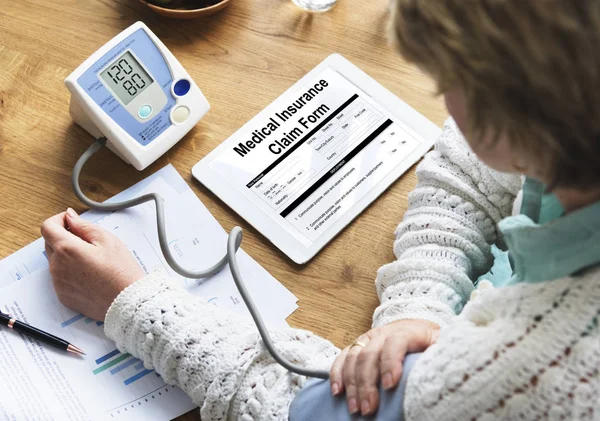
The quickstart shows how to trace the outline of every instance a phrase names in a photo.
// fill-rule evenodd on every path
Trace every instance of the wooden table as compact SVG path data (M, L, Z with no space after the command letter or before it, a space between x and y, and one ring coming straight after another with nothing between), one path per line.
M343 347L370 327L372 313L378 302L373 283L377 268L394 259L392 251L393 231L406 209L408 194L416 182L414 169L409 171L306 266L296 265L218 199L192 178L190 171L193 165L332 52L339 52L439 126L447 115L442 100L432 96L434 88L432 81L400 58L386 42L387 1L341 0L331 12L318 15L303 12L287 0L233 0L229 8L211 18L186 21L169 20L154 14L136 0L70 0L2 0L0 10L0 258L5 257L39 237L39 226L44 219L71 207L84 211L72 192L69 178L73 164L93 140L85 131L73 123L68 113L70 95L62 83L65 77L100 46L135 21L143 20L175 55L202 89L212 106L211 110L182 141L144 172L137 171L105 149L86 168L82 184L94 199L108 198L171 162L227 231L239 223L245 230L244 249L298 297L300 307L288 320L292 326L310 329ZM187 420L199 419L195 411L181 418Z

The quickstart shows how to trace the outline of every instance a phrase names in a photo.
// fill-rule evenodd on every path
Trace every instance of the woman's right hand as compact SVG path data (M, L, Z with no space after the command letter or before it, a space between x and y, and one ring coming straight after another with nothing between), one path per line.
M84 220L70 208L68 211L50 218L44 222L41 229L49 262L49 267L56 293L61 303L80 313L99 321L103 320L110 305L123 289L146 275L132 254L118 237L95 224Z
M380 379L384 389L390 389L398 385L402 375L402 366L404 358L407 353L422 352L435 342L439 335L439 326L429 321L412 319L398 321L373 329L359 337L353 345L346 347L335 360L330 372L330 381L332 393L337 396L345 390L349 412L353 414L360 411L363 416L374 414L379 404L378 386ZM357 345L357 341L366 346Z

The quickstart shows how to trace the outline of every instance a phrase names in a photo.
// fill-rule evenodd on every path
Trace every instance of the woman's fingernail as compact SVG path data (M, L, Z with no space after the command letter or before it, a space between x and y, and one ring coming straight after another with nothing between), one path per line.
M334 395L338 395L339 393L339 386L338 384L334 382L331 386L333 396Z
M384 389L390 389L393 385L393 379L391 373L387 373L383 375L382 382Z
M362 415L368 415L370 412L370 405L369 401L365 399L365 400L362 401L361 406L361 411Z
M350 398L348 402L348 406L350 414L354 414L354 413L358 412L358 408L356 399L354 398Z
M71 218L75 218L79 216L78 215L72 208L68 208L66 212L67 212L67 213Z

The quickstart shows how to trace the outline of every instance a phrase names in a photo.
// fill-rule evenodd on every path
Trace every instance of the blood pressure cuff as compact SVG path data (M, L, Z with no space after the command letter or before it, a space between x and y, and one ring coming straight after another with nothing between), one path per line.
M421 354L417 353L407 355L403 363L403 372L401 380L396 388L389 390L385 390L379 385L380 402L377 413L366 418L359 415L350 415L347 408L346 397L342 396L332 397L329 380L313 379L309 380L303 388L296 396L290 407L289 421L404 421L403 404L405 388L410 371Z

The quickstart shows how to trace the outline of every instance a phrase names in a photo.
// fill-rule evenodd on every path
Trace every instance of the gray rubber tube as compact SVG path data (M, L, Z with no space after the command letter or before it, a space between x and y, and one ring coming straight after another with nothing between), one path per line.
M227 245L227 253L219 262L204 270L191 271L183 267L176 261L169 248L165 226L164 208L163 199L157 194L151 193L126 201L110 203L101 203L89 199L80 188L79 181L82 169L88 160L106 144L106 138L99 138L84 152L75 165L72 174L72 187L77 198L84 204L92 209L106 211L115 211L130 208L153 200L156 206L157 225L159 241L162 252L168 264L179 274L187 278L197 279L210 277L220 271L228 263L235 283L256 325L265 346L275 361L291 372L304 376L328 379L329 375L328 371L307 369L293 364L287 360L278 352L273 343L262 319L242 280L236 257L236 253L240 246L242 239L242 228L234 227L229 235Z

